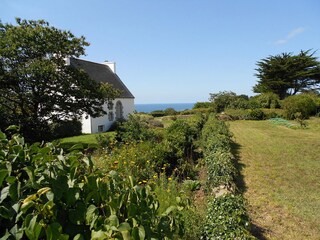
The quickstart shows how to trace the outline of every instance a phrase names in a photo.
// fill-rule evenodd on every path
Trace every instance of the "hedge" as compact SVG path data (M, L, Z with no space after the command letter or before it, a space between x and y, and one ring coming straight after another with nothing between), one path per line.
M235 180L237 173L234 163L234 157L231 152L232 136L227 125L223 122L218 120L212 115L203 127L201 139L201 145L203 149L204 157L207 169L207 185L210 193L214 192L214 189L223 189L222 193L215 194L209 201L207 210L206 221L203 234L202 239L255 239L250 232L250 221L245 206L245 202L242 195L236 193Z

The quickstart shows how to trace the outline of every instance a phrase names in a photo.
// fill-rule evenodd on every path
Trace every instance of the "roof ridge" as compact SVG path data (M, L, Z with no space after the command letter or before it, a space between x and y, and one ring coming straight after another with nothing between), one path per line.
M79 58L71 57L69 57L74 59L77 60L84 61L90 63L96 64L109 67L110 68L109 66L103 63L100 63L87 60Z
M70 64L75 66L75 67L84 69L84 70L90 77L91 78L99 82L103 82L111 84L114 88L118 89L123 92L121 94L122 98L134 98L133 94L130 91L118 75L111 70L111 69L108 65L101 63L94 62L78 58L70 57Z

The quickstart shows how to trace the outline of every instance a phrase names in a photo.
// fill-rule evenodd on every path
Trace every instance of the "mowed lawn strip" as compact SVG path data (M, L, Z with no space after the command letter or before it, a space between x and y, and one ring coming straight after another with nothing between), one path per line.
M99 136L110 136L111 138L114 137L115 133L113 132L103 132L101 133L89 134L85 134L77 136L69 137L61 139L60 138L61 143L72 143L76 144L77 143L92 144L96 144L98 143L97 138Z
M308 121L309 125L308 129L291 129L286 127L273 124L269 121L238 121L230 122L230 128L234 135L234 139L238 146L238 152L239 162L242 167L241 172L245 185L245 191L244 195L249 204L249 212L254 224L262 230L262 235L268 239L320 239L320 127L320 118L314 118Z

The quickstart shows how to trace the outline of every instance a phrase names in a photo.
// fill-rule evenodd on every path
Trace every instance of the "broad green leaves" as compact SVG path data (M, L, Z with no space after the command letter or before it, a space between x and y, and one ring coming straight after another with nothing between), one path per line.
M181 231L180 215L179 210L183 208L174 206L168 208L166 212L162 214L158 212L159 204L153 191L148 185L144 186L138 185L133 177L120 175L117 171L103 172L94 168L91 159L75 149L65 154L50 143L42 146L38 144L28 146L19 135L14 135L11 140L6 139L4 134L0 132L0 174L0 209L1 223L0 238L4 239L11 238L19 239L23 238L36 239L135 239L157 239L172 238L173 234Z

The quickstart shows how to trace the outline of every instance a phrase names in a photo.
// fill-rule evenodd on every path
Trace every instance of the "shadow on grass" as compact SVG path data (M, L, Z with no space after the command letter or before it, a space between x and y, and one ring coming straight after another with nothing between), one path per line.
M231 146L232 148L231 152L235 157L235 167L237 168L238 172L236 179L236 185L238 190L242 195L247 189L246 185L244 181L244 177L242 173L242 171L245 167L245 164L244 164L239 161L240 159L240 155L241 145L235 142L232 142Z
M245 183L244 178L244 177L242 173L243 169L247 166L246 165L240 162L240 155L241 145L233 141L231 146L232 148L231 152L235 157L235 167L237 168L238 172L235 182L236 182L237 190L238 190L240 194L244 194L245 191L246 193L247 187ZM266 240L267 238L263 236L265 235L263 234L267 232L267 229L265 229L253 223L251 223L251 231L252 235L258 239L262 240Z

